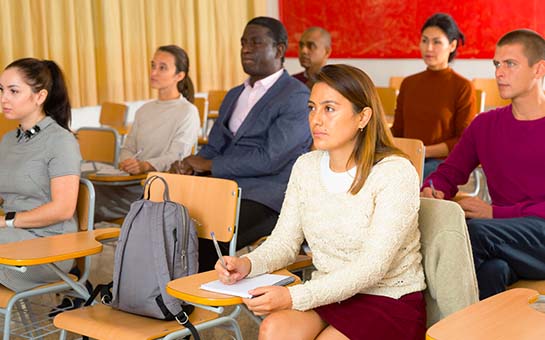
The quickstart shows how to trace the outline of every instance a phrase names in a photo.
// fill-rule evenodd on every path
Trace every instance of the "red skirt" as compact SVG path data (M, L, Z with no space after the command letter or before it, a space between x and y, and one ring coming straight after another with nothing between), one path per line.
M425 340L426 324L425 298L422 292L415 292L403 296L398 299L382 296L363 294L358 294L344 301L323 306L314 309L324 321L352 340L361 339L380 339L387 340L391 339L418 340Z

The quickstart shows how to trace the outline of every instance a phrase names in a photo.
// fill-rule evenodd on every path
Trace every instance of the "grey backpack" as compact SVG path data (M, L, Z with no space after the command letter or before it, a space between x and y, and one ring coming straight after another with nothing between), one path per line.
M198 245L197 232L186 208L180 204L170 201L168 186L165 180L159 176L153 176L148 179L143 187L148 189L143 198L131 204L130 210L123 223L115 254L114 264L113 293L112 307L121 310L132 313L165 320L186 319L188 314L193 310L193 306L184 303L166 293L166 285L171 280L196 273L198 269ZM163 182L164 186L163 202L153 202L149 200L150 194L150 188L157 179Z

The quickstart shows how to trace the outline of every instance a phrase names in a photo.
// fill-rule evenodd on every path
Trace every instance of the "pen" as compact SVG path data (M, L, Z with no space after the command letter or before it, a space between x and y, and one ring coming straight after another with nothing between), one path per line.
M139 159L137 157L143 152L143 148L139 149L134 155L133 158L137 160Z
M433 181L431 178L429 181L430 186L432 190L432 195L435 199L436 195L436 190L434 186Z
M214 232L211 232L210 234L212 238L215 248L221 264L224 269L228 271L228 270L225 263L223 259L223 256L219 247L219 245Z

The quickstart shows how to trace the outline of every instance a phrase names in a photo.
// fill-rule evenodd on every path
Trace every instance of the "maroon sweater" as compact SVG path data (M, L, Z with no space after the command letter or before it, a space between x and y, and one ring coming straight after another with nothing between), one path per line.
M451 68L439 71L428 70L405 78L401 85L400 91L397 100L394 123L392 127L392 133L397 137L413 138L422 140L425 145L432 145L445 142L450 152L458 141L466 127L470 124L476 113L476 107L474 90L471 82L454 72Z

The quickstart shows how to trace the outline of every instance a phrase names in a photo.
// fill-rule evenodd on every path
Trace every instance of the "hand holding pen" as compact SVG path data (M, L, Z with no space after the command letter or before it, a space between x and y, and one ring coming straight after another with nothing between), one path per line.
M421 195L423 197L433 198L440 199L444 199L444 193L441 191L436 189L435 187L432 179L431 178L428 182L430 186L426 187L422 190Z
M244 257L223 256L216 238L214 232L211 232L212 241L213 241L219 260L216 262L215 269L218 275L220 281L226 284L232 284L242 279L248 275L251 269L251 264L248 258Z

